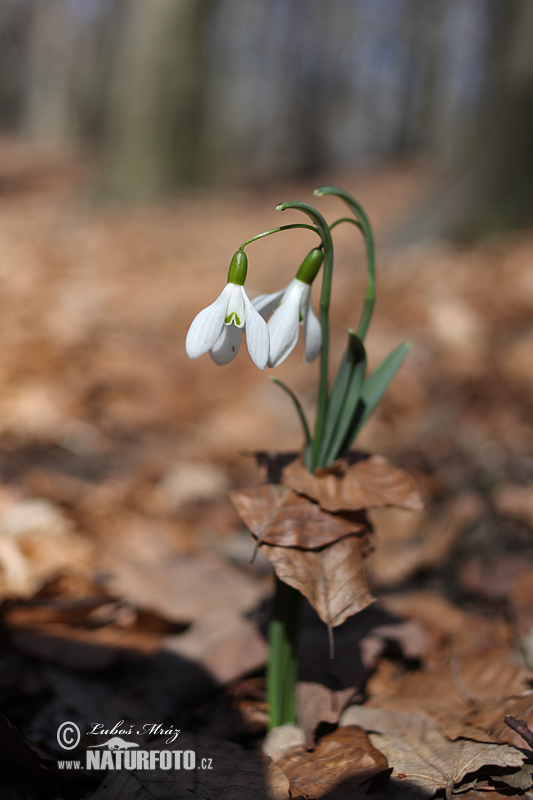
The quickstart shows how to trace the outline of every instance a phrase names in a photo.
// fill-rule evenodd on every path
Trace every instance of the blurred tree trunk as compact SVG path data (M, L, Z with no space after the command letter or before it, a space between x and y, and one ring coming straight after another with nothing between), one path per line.
M22 129L26 137L57 151L83 140L94 140L99 134L102 123L103 98L106 91L106 78L109 72L113 55L117 10L120 0L34 0L28 40L28 60L22 124Z
M25 60L26 55L29 24L31 13L30 0L11 0L0 4L0 128L11 131L17 127L21 112L23 93L23 75L26 67Z
M507 0L505 6L494 0L488 6L492 13L491 27L492 33L491 54L485 98L470 124L466 126L459 121L448 137L437 142L437 158L440 162L441 178L439 189L431 201L425 203L420 215L399 236L400 240L409 241L420 237L449 236L466 240L498 230L515 227L531 221L533 209L533 4L519 0Z
M203 102L204 62L202 51L205 17L210 0L130 0L121 38L121 45L110 95L107 132L105 136L101 192L108 197L126 199L150 199L170 191L177 186L193 182L198 174L198 156L197 143Z

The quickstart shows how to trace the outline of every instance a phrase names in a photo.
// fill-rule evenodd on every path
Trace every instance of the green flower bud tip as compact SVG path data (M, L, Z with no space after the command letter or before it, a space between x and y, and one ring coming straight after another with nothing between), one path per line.
M228 272L228 283L232 283L241 286L243 286L245 282L247 274L247 256L243 250L238 250L232 258Z
M319 248L313 248L305 258L300 267L297 273L296 278L307 285L311 285L316 277L319 271L323 261L323 251Z

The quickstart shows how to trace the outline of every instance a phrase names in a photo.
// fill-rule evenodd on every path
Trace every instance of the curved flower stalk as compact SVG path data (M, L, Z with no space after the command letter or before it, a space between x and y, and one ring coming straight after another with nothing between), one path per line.
M311 302L311 286L322 264L323 254L319 248L314 248L305 258L295 278L282 290L275 293L257 296L252 302L257 311L265 318L272 314L268 324L270 339L269 367L275 367L282 363L294 349L298 339L300 326L303 326L304 346L304 358L306 363L311 363L319 354L322 342L321 326L313 310Z
M186 353L192 360L208 352L216 365L225 365L235 358L241 344L243 329L246 333L247 346L251 357L258 368L262 370L266 367L269 355L269 336L267 324L251 303L244 287L247 269L247 258L244 252L240 250L233 257L228 274L228 282L220 295L215 301L196 316L189 329L186 340Z

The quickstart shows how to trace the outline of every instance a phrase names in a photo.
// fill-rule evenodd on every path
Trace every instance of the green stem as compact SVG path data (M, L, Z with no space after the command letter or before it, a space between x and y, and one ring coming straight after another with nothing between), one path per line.
M335 195L346 203L356 218L363 233L365 239L367 254L367 266L365 300L360 322L357 331L358 336L364 341L374 309L376 294L375 255L374 239L370 223L364 210L356 200L343 190L333 186L323 186L314 191L315 196Z
M318 466L319 451L326 413L328 394L328 367L329 345L329 312L333 267L333 244L330 229L322 215L313 206L297 201L288 201L277 206L277 210L297 209L307 214L314 222L322 239L324 250L324 260L322 286L320 301L320 322L322 333L322 341L320 357L320 369L316 416L311 463L311 472Z
M346 218L341 218L335 221L329 225L331 231L338 225L342 223L350 223L362 230L362 225L355 219L350 217Z
M311 230L315 232L319 235L321 235L315 226L304 224L291 224L289 225L281 226L267 231L257 235L251 238L240 245L239 250L243 250L247 245L272 234L286 230L291 230L301 228Z
M297 647L302 595L298 591L282 581L276 575L276 586L272 618L269 627L269 657L267 667L267 699L269 711L269 729L285 724L295 724L294 703L298 664Z

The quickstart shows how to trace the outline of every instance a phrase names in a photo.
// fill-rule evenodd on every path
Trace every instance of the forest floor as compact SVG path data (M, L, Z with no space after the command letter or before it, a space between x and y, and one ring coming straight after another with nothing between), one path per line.
M304 612L301 642L300 720L309 744L260 755L266 724L264 635L273 583L270 564L260 557L250 565L253 543L228 498L228 491L260 482L253 452L299 450L300 428L289 399L252 364L244 346L234 363L219 369L208 356L189 362L183 344L190 321L223 290L230 258L242 241L270 227L300 220L295 212L275 213L277 202L293 199L314 203L311 184L281 186L264 192L197 193L150 207L115 208L94 203L88 167L34 153L12 141L0 142L0 590L1 594L0 733L2 796L9 800L63 798L285 798L428 797L459 792L464 799L530 796L532 766L525 741L502 721L505 714L533 722L533 231L524 231L464 246L428 241L395 248L394 233L409 218L431 184L422 166L393 166L359 175L326 176L360 199L376 228L378 247L378 302L367 342L371 369L398 343L410 339L414 346L376 414L358 438L357 448L383 455L413 476L425 501L424 511L375 510L375 550L368 560L368 581L377 601L335 630L335 659L329 660L327 631L309 607ZM59 768L64 759L85 758L85 748L106 743L119 730L144 748L194 750L198 769L94 771ZM337 256L331 317L333 362L341 356L347 328L357 324L364 287L363 249L354 229L345 225L334 231ZM275 235L248 247L250 296L286 286L313 242L310 231ZM300 341L294 354L273 373L295 390L311 414L315 397L317 365L304 365ZM60 749L56 731L65 720L78 724L83 738L75 750ZM314 201L329 221L345 214L337 199ZM199 768L202 757L212 760L212 771Z

